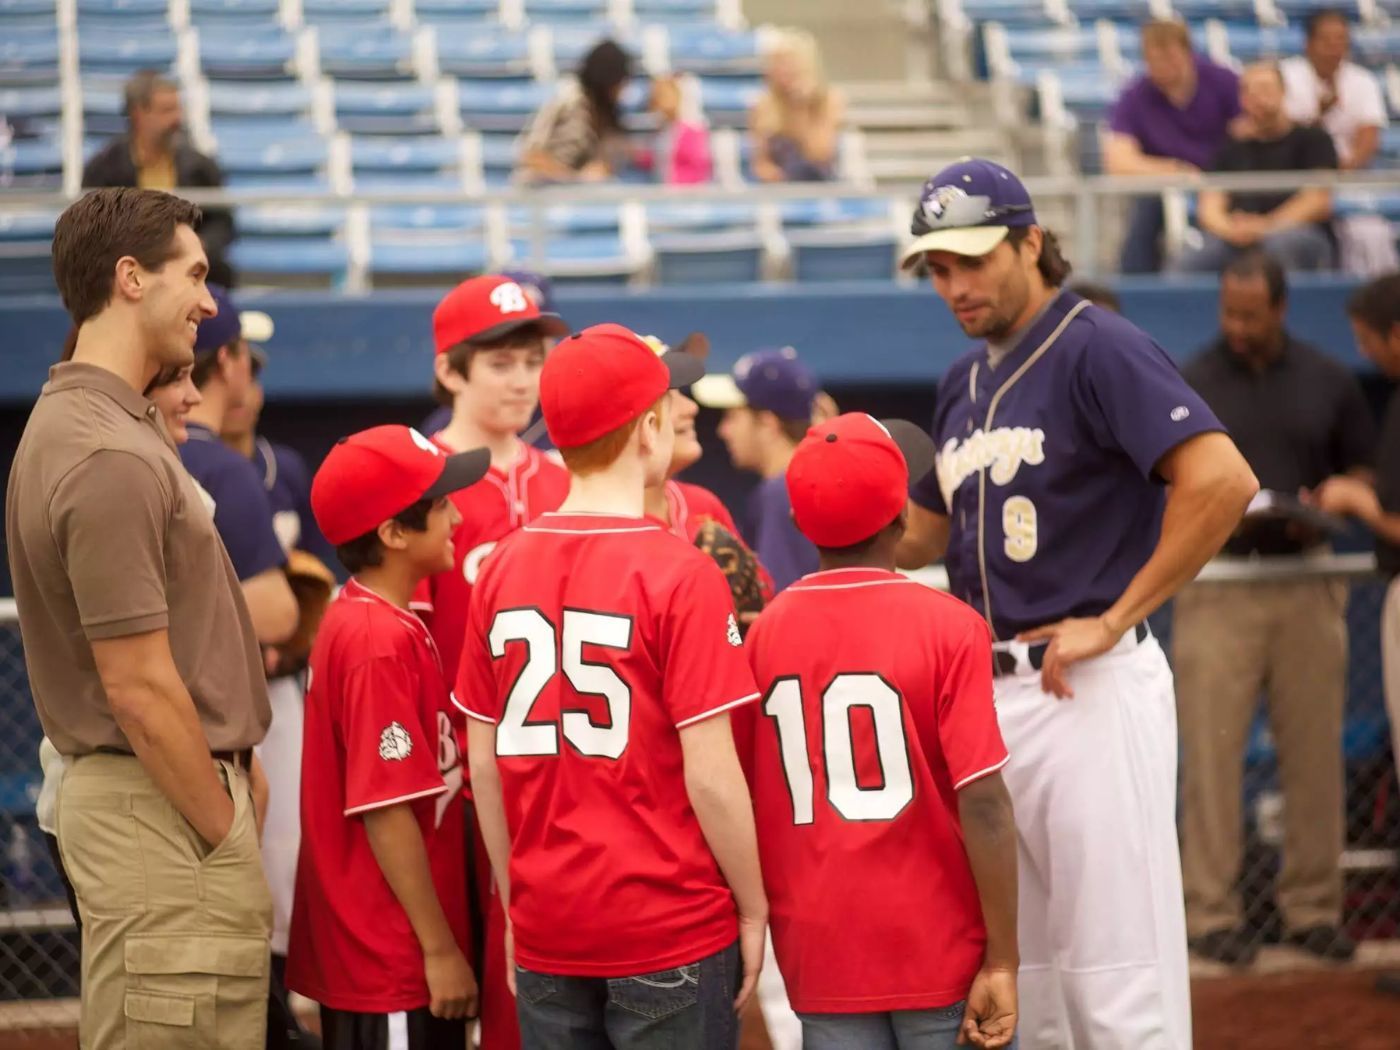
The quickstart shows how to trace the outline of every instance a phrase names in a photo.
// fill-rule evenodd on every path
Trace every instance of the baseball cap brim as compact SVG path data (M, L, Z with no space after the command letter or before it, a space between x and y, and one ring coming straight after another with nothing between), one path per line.
M490 469L490 451L483 448L479 448L448 456L442 472L437 481L424 492L421 498L434 500L470 486L483 478Z
M701 359L688 353L676 351L672 351L661 355L659 359L671 375L668 389L680 389L694 385L705 376L705 365Z
M913 485L924 478L934 466L936 457L936 447L932 438L924 429L906 420L898 419L879 420L904 457L909 473L909 483Z
M747 399L732 376L726 373L705 374L693 384L692 395L696 402L707 408L723 410L744 407L748 404Z
M945 251L964 256L980 257L989 253L1007 237L1010 228L1006 226L976 226L930 231L916 239L904 252L901 258L901 268L907 267L927 253L934 251Z
M474 345L498 341L513 332L531 326L537 327L546 337L562 338L570 333L570 328L558 314L541 312L535 317L512 319L475 333L461 342L466 345Z

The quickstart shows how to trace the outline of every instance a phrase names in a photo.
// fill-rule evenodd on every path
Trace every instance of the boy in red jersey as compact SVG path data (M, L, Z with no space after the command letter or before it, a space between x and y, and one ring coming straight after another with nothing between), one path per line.
M777 959L794 1008L802 1019L805 1050L941 1050L965 1043L985 1048L1010 1046L1016 1019L1016 847L1010 800L998 772L1007 760L993 708L990 635L983 619L959 601L895 573L894 551L903 529L909 482L925 475L935 460L933 442L919 427L852 413L814 427L797 448L786 475L796 526L818 547L821 569L790 586L758 617L745 647L764 698L753 730L750 772Z
M311 505L319 526L352 576L326 613L311 654L303 749L302 832L290 933L286 985L320 1003L325 1050L460 1050L466 1039L466 1018L476 1012L477 986L465 956L469 934L465 887L461 757L440 658L427 627L409 610L410 598L421 579L451 564L458 515L449 495L484 478L491 458L485 448L450 456L407 426L381 426L344 439L332 450L312 482Z
M704 367L690 355L656 356L639 337L618 325L601 325L562 341L552 352L541 376L541 403L550 436L571 471L571 491L563 506L502 541L478 579L454 698L469 717L468 750L481 827L511 922L521 1039L527 1050L611 1047L628 1050L724 1050L738 1045L737 1008L747 1002L761 964L766 911L749 799L726 712L756 699L725 578L709 557L643 516L645 486L664 477L674 442L668 391L694 382Z
M443 298L433 313L435 398L452 411L448 423L430 439L448 453L484 446L491 454L491 468L482 483L458 492L451 497L462 519L453 534L455 553L451 569L427 578L414 596L413 607L425 620L439 648L448 685L455 681L466 625L471 593L483 560L500 540L543 513L557 508L568 492L568 472L553 459L519 439L538 403L540 371L546 356L546 340L566 334L567 327L557 314L541 312L534 297L511 277L485 274L462 282ZM471 846L468 875L481 982L483 1050L517 1050L519 1043L514 1004L506 985L504 966L504 918L499 899L491 892L489 863L478 835L467 784L465 809ZM459 712L453 711L459 730L465 729Z

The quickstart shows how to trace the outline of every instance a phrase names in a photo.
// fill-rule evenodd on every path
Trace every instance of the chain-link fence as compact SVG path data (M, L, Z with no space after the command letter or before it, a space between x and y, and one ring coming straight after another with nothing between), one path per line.
M0 871L0 1046L74 1047L79 958L78 939L64 894L34 813L41 777L37 752L41 735L31 701L13 603L0 601ZM1391 753L1382 687L1379 628L1385 584L1359 570L1353 560L1333 578L1350 584L1346 616L1350 637L1343 744L1345 779L1344 810L1346 847L1340 861L1345 884L1340 929L1361 944L1361 958L1386 958L1390 941L1400 946L1400 795ZM1244 753L1242 863L1237 885L1245 930L1256 946L1283 943L1285 933L1277 902L1277 884L1283 850L1283 805L1275 747L1261 703ZM1152 628L1170 654L1173 611L1168 607L1152 617Z

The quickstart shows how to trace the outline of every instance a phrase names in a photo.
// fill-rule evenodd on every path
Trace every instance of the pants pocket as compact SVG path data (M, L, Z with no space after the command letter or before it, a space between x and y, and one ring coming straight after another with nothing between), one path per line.
M609 979L609 1000L619 1008L652 1020L662 1019L698 1003L700 966L696 963L653 973L626 978Z
M516 966L516 985L518 998L532 1005L540 1003L552 996L556 989L555 979L552 975L538 973Z
M261 937L211 934L193 931L166 935L130 935L125 942L126 989L124 1006L127 1044L132 1050L172 1050L191 1047L254 1048L264 1044L269 957L267 942Z

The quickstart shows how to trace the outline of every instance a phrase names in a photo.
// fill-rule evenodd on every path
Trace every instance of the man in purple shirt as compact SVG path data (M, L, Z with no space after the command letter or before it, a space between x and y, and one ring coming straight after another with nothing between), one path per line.
M1235 73L1193 53L1187 28L1177 21L1149 21L1142 29L1142 50L1146 73L1131 82L1113 106L1103 144L1104 168L1111 175L1185 175L1207 170L1227 140L1229 124L1240 114L1238 78ZM1122 249L1119 269L1125 273L1156 272L1161 264L1160 240L1164 221L1160 194L1131 201L1129 227Z
M746 524L757 556L772 577L777 592L819 567L816 547L795 528L784 475L795 450L811 425L814 403L820 385L792 347L747 354L736 363L733 374L707 375L692 388L695 398L701 405L725 411L718 431L736 468L758 472L762 479L750 499Z

